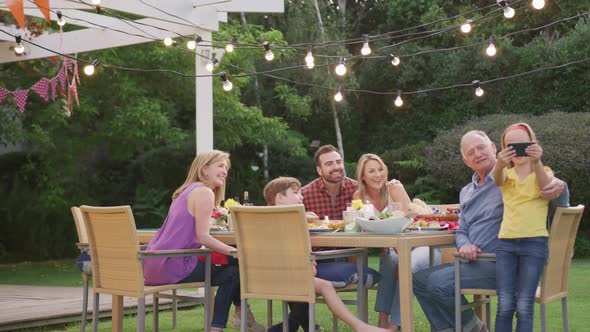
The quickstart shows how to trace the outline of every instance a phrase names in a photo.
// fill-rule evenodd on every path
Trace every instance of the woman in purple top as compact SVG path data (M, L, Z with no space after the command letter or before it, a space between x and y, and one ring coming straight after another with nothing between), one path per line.
M193 161L185 181L172 195L173 200L167 217L163 225L149 244L147 250L197 249L204 246L216 252L228 255L234 248L223 243L212 237L209 233L209 220L215 206L219 205L224 196L227 174L230 167L229 153L215 150L198 154ZM236 308L233 319L232 325L239 325L240 309L240 290L238 265L212 265L211 274L211 283L218 287L215 298L212 325L211 331L222 331L226 326L232 301ZM197 256L185 257L157 258L144 260L145 285L153 285L204 281L205 276L205 264L198 261ZM264 331L264 327L256 322L249 312L248 326L249 330L257 332Z

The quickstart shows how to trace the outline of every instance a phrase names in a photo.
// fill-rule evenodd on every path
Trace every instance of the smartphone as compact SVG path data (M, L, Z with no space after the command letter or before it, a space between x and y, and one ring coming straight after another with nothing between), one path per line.
M522 142L520 143L510 143L506 145L509 147L513 147L516 153L515 157L521 157L528 156L525 150L526 150L527 147L533 144L536 144L533 142Z

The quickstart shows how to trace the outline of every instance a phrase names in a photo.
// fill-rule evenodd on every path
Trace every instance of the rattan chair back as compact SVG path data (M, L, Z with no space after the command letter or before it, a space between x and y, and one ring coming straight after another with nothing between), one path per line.
M289 206L276 206L262 207L246 206L232 207L231 211L238 251L241 288L241 295L243 299L255 298L260 299L293 301L315 303L316 297L313 281L313 269L309 234L303 205L291 205Z

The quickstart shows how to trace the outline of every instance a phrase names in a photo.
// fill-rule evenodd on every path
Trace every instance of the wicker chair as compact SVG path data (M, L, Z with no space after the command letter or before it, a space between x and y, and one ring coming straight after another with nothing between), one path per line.
M210 317L211 303L210 251L205 249L170 250L152 251L140 251L135 224L130 206L102 207L81 206L80 209L87 232L92 268L94 301L93 306L93 331L97 331L99 314L99 293L138 298L137 331L145 331L145 296L154 295L153 330L158 331L158 297L169 297L160 292L184 288L205 287L205 297L194 297L182 296L181 299L203 303L205 308L205 317ZM144 286L143 265L143 260L156 257L194 256L197 255L206 255L206 281L202 282L148 286ZM204 319L205 331L209 331L210 325L208 319Z
M248 299L282 300L283 325L287 327L287 301L302 302L309 302L309 325L310 331L315 331L315 304L317 300L313 282L313 261L316 254L311 251L308 229L303 205L293 205L289 206L251 207L232 207L232 217L238 250L242 304L242 308L246 307ZM317 257L326 258L348 257L356 255L361 256L357 265L362 267L365 263L361 255L366 255L366 249L345 249L318 253ZM366 308L366 291L362 286L363 278L359 278L359 294L365 294L364 303L360 305L359 313L363 312L363 304ZM241 331L245 331L246 310L242 310ZM359 276L363 275L361 269Z
M562 302L562 331L568 332L568 321L567 299L568 291L568 275L573 254L574 244L578 228L584 209L583 204L578 206L565 208L561 207L557 208L551 224L548 242L549 251L547 264L546 264L536 293L535 302L540 304L540 315L541 331L546 332L546 304L559 300ZM463 310L475 306L486 305L486 322L488 329L490 325L490 296L496 296L496 291L487 289L460 289L460 257L456 253L455 266L455 305L456 313L455 317L456 331L461 331L461 314ZM481 300L462 305L461 300L461 295L477 295L484 296ZM477 259L490 260L495 260L495 254L480 254Z
M84 332L87 320L88 302L88 297L89 281L92 275L90 271L82 271L83 289L83 297L81 319L80 331ZM72 207L71 210L77 231L78 239L78 244L87 244L88 242L87 234L85 226L83 221L83 217L79 207ZM81 249L82 252L86 249Z

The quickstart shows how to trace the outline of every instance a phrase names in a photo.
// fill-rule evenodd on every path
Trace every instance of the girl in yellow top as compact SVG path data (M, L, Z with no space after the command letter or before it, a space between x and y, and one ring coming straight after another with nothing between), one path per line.
M517 320L516 332L533 331L534 305L535 294L548 254L547 241L548 233L546 225L548 208L548 201L540 196L540 190L552 180L553 174L549 167L544 167L541 158L543 151L529 125L521 122L508 127L504 132L501 139L502 150L498 155L493 174L495 182L502 192L504 206L503 219L499 235L499 246L497 250L496 277L498 301L495 329L498 332L512 331L512 319L516 310ZM508 144L532 142L525 150L527 156L516 156L516 150Z

